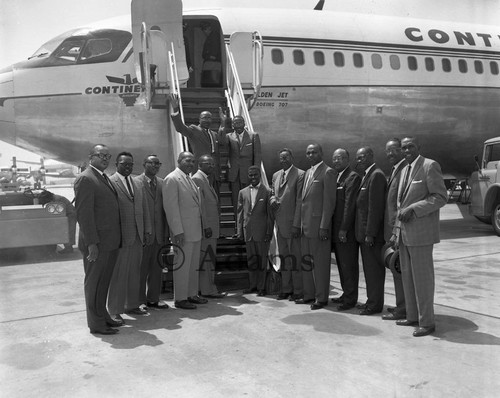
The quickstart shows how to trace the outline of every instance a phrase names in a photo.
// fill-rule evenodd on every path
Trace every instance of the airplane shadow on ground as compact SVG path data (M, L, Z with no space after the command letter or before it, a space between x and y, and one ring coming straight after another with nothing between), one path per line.
M493 230L491 225L486 224L479 221L471 223L464 223L464 221L460 219L455 219L451 220L444 220L440 221L440 236L441 240L455 239L475 237L482 236L490 236L494 234Z
M74 249L73 253L59 254L56 251L56 245L48 245L50 246L45 246L22 248L0 249L0 266L23 265L28 265L40 263L65 261L82 260L82 254L78 249Z
M440 339L460 344L489 345L500 345L500 337L495 336L487 333L478 332L478 327L474 322L462 317L436 314L436 331L433 335Z

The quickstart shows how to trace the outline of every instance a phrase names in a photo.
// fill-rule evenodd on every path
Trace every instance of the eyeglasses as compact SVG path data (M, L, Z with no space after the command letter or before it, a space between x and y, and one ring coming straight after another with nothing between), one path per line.
M155 161L146 161L145 163L154 165L155 166L161 166L162 164L161 162Z
M132 162L120 162L117 164L123 165L125 167L131 167L135 164Z
M92 154L92 157L96 156L100 158L102 160L110 160L112 156L113 155L108 154L96 153L97 154Z

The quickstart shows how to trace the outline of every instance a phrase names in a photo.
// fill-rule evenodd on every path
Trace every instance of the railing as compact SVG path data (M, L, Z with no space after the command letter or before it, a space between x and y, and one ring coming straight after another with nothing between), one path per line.
M168 53L168 57L170 70L170 80L169 84L171 88L171 93L178 96L179 101L179 110L181 118L184 124L184 117L180 87L175 56L174 44L171 42L171 49ZM172 138L174 143L174 147L176 150L175 156L177 157L181 151L186 151L188 147L188 143L187 138L183 136L179 133L174 134Z
M226 44L226 65L227 69L226 73L227 83L227 89L225 92L226 97L230 111L232 117L239 115L245 119L246 128L253 132L254 130L252 122L250 117L248 105L245 99L243 91L237 70L233 55L228 44ZM265 186L269 187L265 171L264 165L261 161L260 169L263 177L262 180ZM258 85L254 85L254 93L255 99L258 95L258 91L255 91L257 86L260 91L260 81ZM254 80L259 80L262 76L255 78L255 72L254 75Z
M250 111L256 103L261 88L263 76L263 41L260 32L256 31L253 34L253 38L252 42L253 50L252 54L253 62L253 86L254 92L253 96L249 99L248 108Z

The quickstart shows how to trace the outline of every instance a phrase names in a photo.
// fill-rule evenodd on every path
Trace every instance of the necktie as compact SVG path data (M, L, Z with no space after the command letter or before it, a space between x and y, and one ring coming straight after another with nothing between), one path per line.
M255 205L255 203L257 192L257 187L250 185L251 203L251 204L252 209Z
M128 191L131 198L134 199L134 194L132 190L131 185L130 185L128 176L126 177L125 178L125 179Z
M390 175L388 181L391 181L393 179L395 170L395 166L392 166Z
M286 173L287 172L283 171L281 177L280 184L280 188L281 188L285 185L286 181Z
M213 138L208 129L205 129L204 131L208 138L210 143L211 151L212 154L215 153L214 146Z
M105 181L105 182L112 190L115 194L116 194L116 193L115 189L113 185L105 173L102 173L102 176Z
M411 165L408 165L408 166L403 183L401 187L399 198L400 202L401 202L406 192L409 179L411 172Z
M154 193L156 189L156 183L155 179L151 179L149 183L152 191Z

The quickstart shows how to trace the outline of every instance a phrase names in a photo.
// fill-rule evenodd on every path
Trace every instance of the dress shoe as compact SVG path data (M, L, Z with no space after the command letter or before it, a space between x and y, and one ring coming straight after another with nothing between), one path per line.
M328 301L324 302L318 301L316 301L310 306L311 310L316 310L321 309L326 306L328 305Z
M124 322L124 320L120 314L114 314L116 315L111 315L111 319L115 321L120 321Z
M341 297L334 297L330 299L332 301L330 302L336 303L338 304L343 303L343 296L339 296Z
M315 300L313 299L306 299L303 298L295 300L295 303L298 304L310 304L314 303Z
M395 313L397 312L393 312L393 313L386 314L382 316L382 319L385 320L397 321L398 320L406 319L406 315Z
M287 299L293 295L290 293L280 293L279 295L278 293L277 300L283 300Z
M297 295L293 294L289 297L289 301L295 301L300 299L304 296L300 295Z
M247 288L249 289L244 289L243 292L243 294L250 294L256 292L257 292L257 288Z
M435 331L435 327L433 326L431 327L420 327L416 328L412 335L415 337L420 337L428 335L434 332Z
M155 308L160 309L168 309L169 307L170 306L166 303L162 301L158 301L160 302L147 302L147 307Z
M149 313L145 308L137 307L139 308L130 309L132 310L127 310L126 313L136 315L149 315Z
M66 246L65 248L57 252L59 254L66 254L73 253L74 250L72 246Z
M418 322L416 321L410 321L406 319L402 320L398 320L396 321L396 325L401 326L418 326Z
M380 310L375 310L368 307L364 308L366 309L361 310L359 314L362 315L371 315L383 312Z
M355 307L355 305L351 305L343 303L337 306L337 310L340 311L345 311L351 309Z
M123 320L108 319L110 320L106 320L106 325L110 327L120 327L124 325L125 324Z
M204 304L208 303L208 300L204 298L197 296L192 296L187 298L190 303L197 304Z
M195 309L198 307L187 300L179 300L181 301L176 301L175 300L174 305L176 308L185 309Z
M264 290L259 290L257 294L257 296L262 297L266 296L267 292Z
M225 292L221 292L223 293L218 293L207 295L201 295L205 298L218 299L223 298L227 296L227 293Z
M390 313L394 313L396 311L396 307L387 307L387 311Z
M90 333L93 334L112 335L117 334L119 331L117 329L113 329L108 327L109 328L101 329L90 329Z
M362 310L367 308L367 305L365 304L357 304L356 307L357 309L361 309Z

